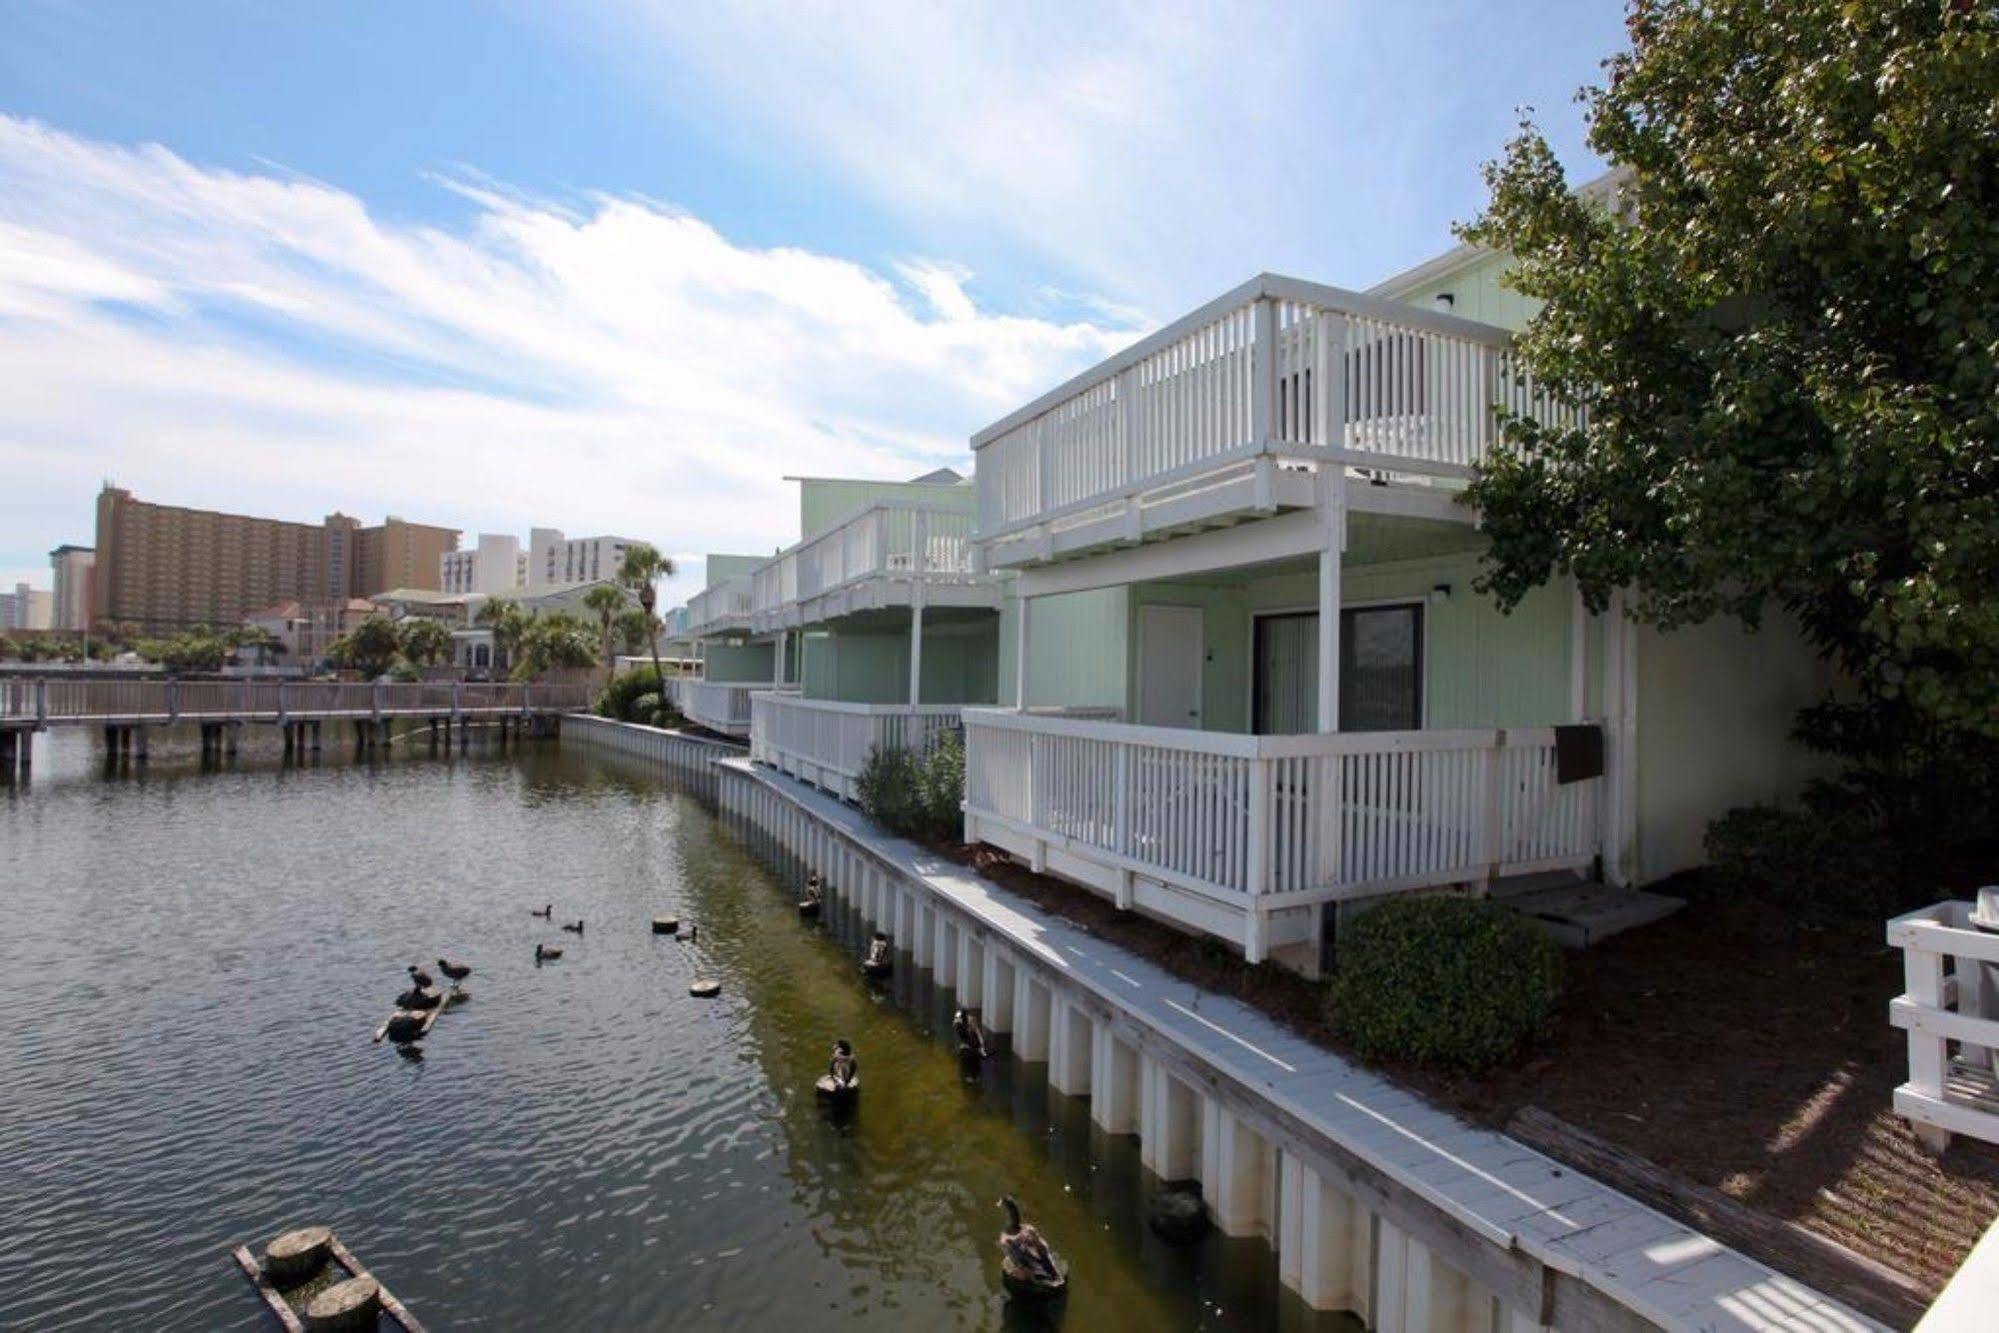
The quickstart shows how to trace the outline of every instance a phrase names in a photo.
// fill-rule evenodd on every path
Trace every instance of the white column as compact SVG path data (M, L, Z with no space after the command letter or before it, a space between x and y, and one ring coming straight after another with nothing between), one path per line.
M1016 687L1014 705L1016 709L1023 709L1027 706L1028 694L1028 665L1031 642L1030 627L1032 599L1024 594L1017 598L1016 643Z
M958 956L956 944L957 936L961 933L943 911L933 911L934 927L932 967L936 984L949 990L955 985Z
M1569 721L1580 723L1587 717L1587 611L1579 584L1572 573L1570 580L1569 693Z
M1097 1024L1093 1030L1091 1086L1092 1090L1092 1119L1109 1134L1130 1134L1138 1131L1139 1073L1136 1049L1116 1038L1109 1024Z
M985 952L982 986L983 1015L987 1030L997 1036L1012 1032L1016 972L1014 963L988 942Z
M955 971L956 998L960 1006L975 1009L982 1007L984 973L984 949L970 929L961 927L957 933L957 957Z
M911 948L915 965L919 968L932 968L934 960L934 943L932 935L934 913L919 900L915 905L912 915ZM936 921L934 928L941 930L941 921Z
M1275 1160L1268 1146L1258 1134L1212 1098L1203 1097L1202 1189L1218 1230L1232 1236L1267 1235L1275 1191Z
M1340 664L1340 616L1343 555L1346 531L1344 468L1331 465L1322 465L1316 485L1320 522L1320 549L1318 563L1318 612L1317 635L1318 663L1317 698L1317 732L1330 734L1339 730Z
M1185 1180L1198 1177L1201 1140L1199 1103L1195 1093L1155 1059L1141 1055L1139 1072L1141 1101L1140 1114L1141 1159L1144 1166L1166 1181Z
M1282 1155L1282 1200L1280 1206L1280 1280L1315 1310L1349 1310L1364 1316L1367 1309L1371 1238L1368 1212L1363 1205L1324 1181L1313 1170L1289 1154Z
M922 632L924 616L923 591L925 586L921 580L913 582L912 593L910 643L909 703L913 707L921 703Z
M787 630L780 630L775 643L773 675L773 684L780 686L785 685L786 671L786 660L788 649L789 635Z
M1058 1092L1071 1096L1088 1097L1092 1091L1093 1024L1088 1014L1079 1007L1058 998L1051 1001L1050 1040L1048 1057L1050 1085Z
M1049 1054L1049 1040L1051 999L1047 986L1023 971L1015 983L1014 1052L1022 1060L1030 1063L1047 1061Z

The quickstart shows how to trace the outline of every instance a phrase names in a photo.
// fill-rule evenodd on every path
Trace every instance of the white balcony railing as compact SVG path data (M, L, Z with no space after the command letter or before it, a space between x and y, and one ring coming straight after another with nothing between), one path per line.
M1181 319L974 436L979 541L988 541L1028 526L1133 500L1156 488L1193 482L1213 468L1267 454L1437 478L1464 478L1498 436L1495 406L1549 421L1573 420L1572 414L1522 375L1509 352L1509 333L1496 327L1330 287L1265 274Z
M691 598L686 607L686 631L691 634L707 634L749 629L753 600L753 575L742 575L706 589Z
M1253 736L1134 726L991 709L966 709L968 835L991 828L1115 875L1138 874L1219 905L1250 913L1535 870L1586 865L1598 851L1600 779L1556 784L1552 728Z
M753 615L757 629L774 629L797 623L800 604L874 577L921 578L930 582L990 582L991 578L975 571L971 546L973 516L969 510L903 502L882 502L861 510L835 526L784 551L753 573Z
M798 687L777 687L768 682L718 682L703 680L683 679L672 682L671 689L676 707L687 719L711 731L730 736L745 737L749 734L751 719L751 695L757 692L794 690Z
M894 748L925 751L938 736L960 726L961 705L880 705L809 699L794 695L760 692L752 697L751 757L849 800L857 798L855 783L871 750Z

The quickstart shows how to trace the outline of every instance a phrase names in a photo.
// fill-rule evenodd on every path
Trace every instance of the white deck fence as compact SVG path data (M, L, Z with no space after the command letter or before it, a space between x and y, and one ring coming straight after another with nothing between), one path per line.
M1890 1002L1890 1022L1907 1033L1909 1078L1893 1093L1895 1110L1914 1124L1920 1137L1940 1151L1955 1133L1999 1143L1999 935L1971 925L1971 903L1946 902L1892 919L1887 926L1887 943L1904 951L1905 993Z
M970 708L964 713L967 742L967 813L979 821L995 821L1073 856L1227 902L1261 899L1266 907L1364 897L1395 890L1588 864L1598 851L1601 779L1556 783L1553 729L1422 731L1262 737L1137 726Z
M939 736L960 726L961 705L880 705L809 699L794 695L758 691L752 698L751 757L848 800L857 799L856 782L870 752L878 748L926 751Z
M745 737L749 735L752 718L752 695L759 692L790 693L798 687L777 687L768 682L716 682L704 680L684 679L671 682L670 694L676 708L689 720L711 731L730 736Z
M744 574L705 589L690 599L685 609L685 630L691 634L709 633L736 629L748 630L754 599L753 575Z
M764 630L790 623L783 613L803 601L879 575L969 581L986 578L975 570L971 545L973 515L967 510L887 500L864 509L826 531L793 546L754 572L752 604L757 627Z
M1552 423L1576 419L1518 369L1503 329L1332 288L1266 275L1177 321L973 437L981 542L1033 524L1120 503L1153 488L1187 482L1258 454L1335 461L1402 474L1462 479L1499 437L1496 406Z

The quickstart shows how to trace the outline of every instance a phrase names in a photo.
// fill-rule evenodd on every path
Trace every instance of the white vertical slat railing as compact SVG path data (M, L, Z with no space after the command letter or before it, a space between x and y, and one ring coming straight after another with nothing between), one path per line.
M871 752L877 749L902 749L926 752L939 736L960 726L961 705L880 705L815 699L761 690L751 695L751 758L849 799L857 797L856 782Z
M1572 424L1577 417L1551 394L1527 380L1512 356L1506 331L1328 288L1274 279L1242 289L1232 304L1203 307L974 438L980 540L1022 527L1128 500L1155 485L1183 482L1206 465L1225 467L1260 452L1333 459L1357 466L1456 478L1475 466L1498 437L1498 408L1555 424ZM1313 410L1321 377L1336 377L1331 412Z
M1048 843L1213 896L1292 895L1332 899L1590 861L1595 849L1601 779L1556 784L1553 729L1489 729L1257 737L1145 727L990 709L966 709L967 812L999 819Z

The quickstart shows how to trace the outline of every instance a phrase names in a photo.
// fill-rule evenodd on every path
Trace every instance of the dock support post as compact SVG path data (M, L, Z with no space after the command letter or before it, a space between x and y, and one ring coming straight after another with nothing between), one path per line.
M1090 1086L1092 1120L1109 1134L1136 1134L1138 1127L1139 1072L1137 1050L1117 1039L1109 1023L1101 1023L1094 1026L1092 1034Z
M1046 1062L1049 1057L1050 1013L1052 998L1046 984L1023 971L1017 979L1015 988L1014 1051L1019 1058L1028 1063Z
M147 761L149 749L149 728L143 725L132 728L133 736L133 752L136 759L142 762Z
M957 950L956 943L957 929L944 912L933 909L933 939L932 962L935 983L948 990L954 987L956 979Z
M933 924L934 912L918 898L914 906L911 935L911 946L914 965L921 969L929 969L933 967L934 953Z
M321 722L316 720L310 723L310 749L317 754L321 749Z
M983 1004L984 960L985 947L968 926L961 926L958 933L955 973L958 1005L971 1009L980 1009Z
M1093 1024L1088 1012L1063 998L1051 998L1048 1057L1050 1086L1056 1091L1068 1096L1089 1097L1092 1091Z
M1141 1159L1144 1165L1165 1181L1191 1180L1198 1175L1200 1151L1200 1103L1195 1092L1154 1058L1140 1056L1140 1121Z
M984 952L982 987L982 1010L985 1028L994 1035L1007 1035L1013 1031L1013 1022L1015 965L999 948L988 942Z
M17 753L19 746L18 733L12 730L0 730L0 778L10 782L15 778L17 765Z
M1203 1143L1201 1175L1204 1193L1217 1229L1234 1236L1268 1235L1276 1191L1276 1164L1272 1150L1256 1132L1212 1097L1202 1098Z
M223 737L224 753L226 757L234 758L237 753L241 723L224 723Z

